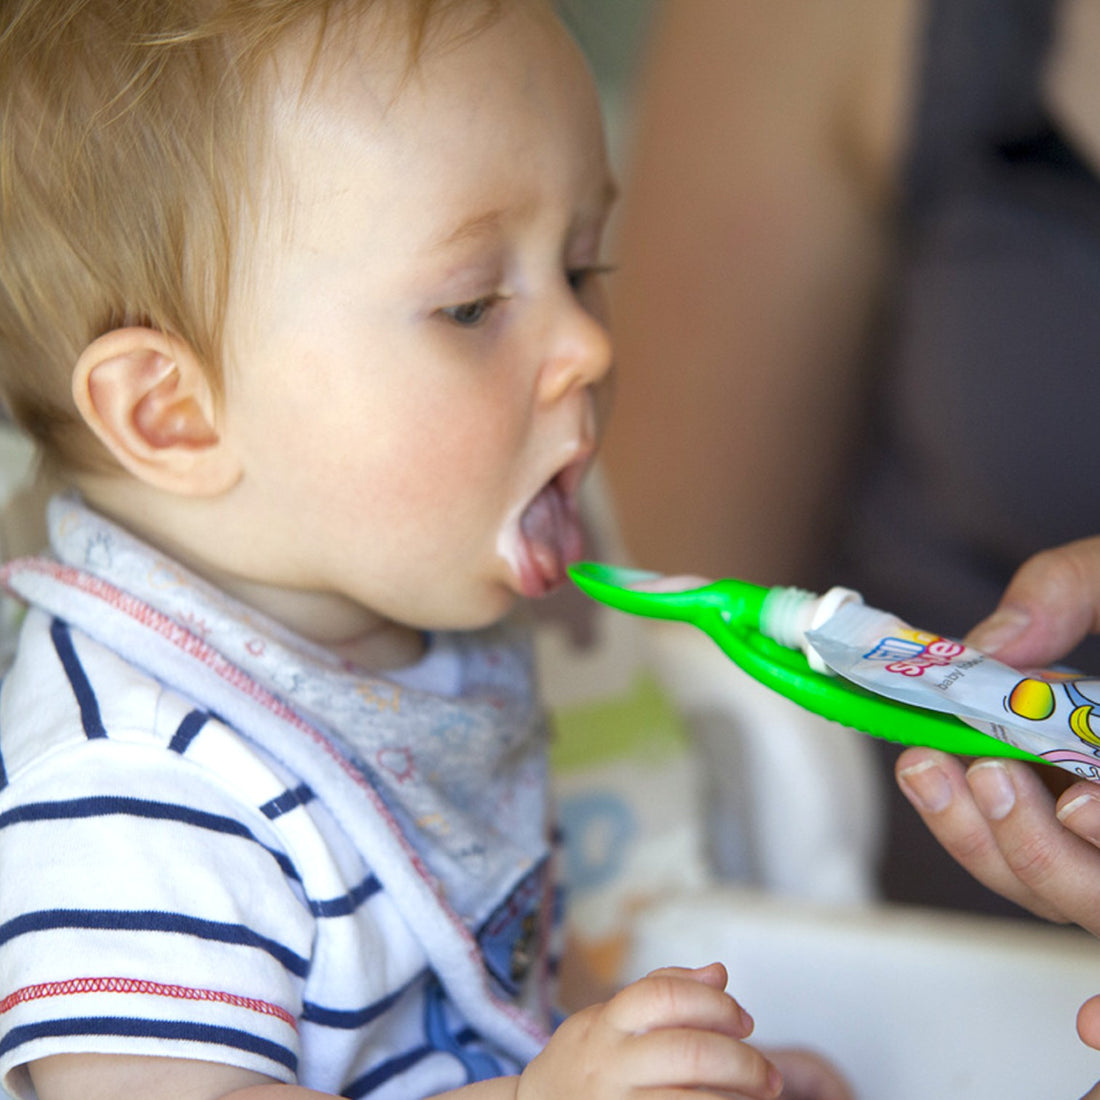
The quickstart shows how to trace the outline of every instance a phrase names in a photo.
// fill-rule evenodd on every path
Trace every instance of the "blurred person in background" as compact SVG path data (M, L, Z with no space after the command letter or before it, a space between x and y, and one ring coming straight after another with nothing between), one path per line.
M990 611L1018 565L1040 549L1094 532L1100 492L1091 473L1100 369L1100 83L1100 0L840 0L817 6L789 0L667 0L656 5L641 76L612 292L623 384L604 460L628 546L638 564L665 571L739 576L763 584L848 585L919 627L960 635ZM936 845L886 775L897 750L883 747L884 788L893 792L882 889L888 899L1017 914L971 880ZM1080 668L1100 669L1096 640L1070 657Z

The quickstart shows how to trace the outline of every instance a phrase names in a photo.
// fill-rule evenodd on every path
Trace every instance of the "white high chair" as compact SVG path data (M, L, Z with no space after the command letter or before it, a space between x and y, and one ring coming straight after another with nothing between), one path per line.
M636 916L629 954L619 974L624 982L671 962L691 966L721 960L730 972L729 989L757 1021L754 1041L763 1046L804 1046L825 1054L846 1074L860 1100L1076 1100L1100 1080L1100 1053L1085 1046L1075 1033L1078 1006L1100 991L1100 943L1081 930L898 906L819 906L732 888L713 888L688 897L659 900Z
M691 873L694 882L733 880L787 896L822 902L853 903L871 901L881 815L877 775L866 738L802 710L756 683L739 670L706 635L687 624L640 619L603 607L573 593L565 598L587 615L590 644L575 645L557 620L543 620L537 634L542 681L547 701L565 727L578 712L598 709L604 723L616 721L615 702L633 698L631 718L639 720L638 682L650 683L650 700L666 705L680 726L682 775L670 768L668 751L660 762L660 777L674 786L666 792L665 830L692 831L681 854L681 870L696 860L702 865ZM594 555L622 565L626 560L606 490L597 471L585 487L583 507ZM621 786L619 792L633 814L653 815L651 800L661 793ZM645 758L654 768L652 747L634 746L637 784L645 784ZM571 792L585 780L579 768L556 769L559 780ZM596 744L608 733L595 721L585 735ZM631 749L620 731L620 765L630 760ZM590 772L589 783L598 787L601 778Z
M1084 1046L1075 1033L1075 1013L1086 998L1100 992L1100 943L1079 930L1009 920L920 910L876 903L873 883L880 819L878 774L871 762L869 739L809 714L741 674L705 635L682 623L655 623L597 607L594 613L594 645L577 650L553 621L539 628L539 649L548 697L568 741L580 733L597 744L607 728L619 751L585 765L567 751L556 775L565 821L567 864L583 872L572 893L574 930L599 976L623 984L659 966L724 962L730 971L730 989L754 1016L761 1044L811 1046L830 1056L851 1079L861 1100L1074 1100L1100 1079L1100 1054ZM599 478L588 488L584 508L594 535L592 556L627 564ZM670 715L689 733L678 742L652 734ZM651 711L639 706L637 684L647 678L660 689L646 695ZM636 721L643 730L634 745L622 732L623 719ZM570 818L577 803L592 811Z

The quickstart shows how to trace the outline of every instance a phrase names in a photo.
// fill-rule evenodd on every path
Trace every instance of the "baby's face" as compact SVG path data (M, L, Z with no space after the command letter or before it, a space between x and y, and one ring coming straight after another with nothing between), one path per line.
M600 284L601 236L612 192L596 93L573 43L541 7L511 2L500 20L469 37L433 46L400 89L365 40L358 61L327 61L303 102L291 82L280 100L276 158L279 175L244 292L231 305L224 429L245 463L234 514L255 528L250 581L340 598L370 629L379 622L419 628L473 628L499 619L519 595L538 596L561 582L566 564L581 552L574 504L580 479L596 448L611 354ZM324 623L295 622L297 627L325 641Z

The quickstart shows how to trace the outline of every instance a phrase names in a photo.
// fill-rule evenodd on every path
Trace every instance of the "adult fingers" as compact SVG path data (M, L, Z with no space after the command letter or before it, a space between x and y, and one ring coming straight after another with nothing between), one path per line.
M1095 847L1100 848L1100 785L1091 781L1081 781L1067 788L1058 799L1056 810L1059 821L1072 832Z
M1022 565L1005 591L995 612L971 631L968 641L975 647L1015 667L1045 665L1062 657L1089 633L1100 631L1100 538L1095 536L1038 553Z
M1063 919L1072 920L1095 935L1100 935L1100 849L1064 827L1057 817L1054 800L1033 769L1016 761L982 760L971 766L966 777L977 807L988 823L996 844L1013 876L1032 894Z
M956 757L930 749L908 749L897 760L896 773L899 786L935 837L951 856L984 885L1012 901L1047 919L1064 920L1063 915L1048 899L1034 891L1009 864L989 820L981 810L968 783L964 763ZM1041 795L1029 789L1027 798L1050 799L1044 790ZM1049 808L1049 817L1054 821L1054 812Z

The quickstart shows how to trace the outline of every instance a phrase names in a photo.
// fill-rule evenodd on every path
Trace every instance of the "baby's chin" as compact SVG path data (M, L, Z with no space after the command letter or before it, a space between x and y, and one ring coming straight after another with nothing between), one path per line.
M431 613L409 617L415 628L426 634L437 632L458 633L476 631L493 627L509 617L527 598L517 589L509 568L505 568L503 576L485 578L472 586L465 598L458 600L452 598L449 603L437 602Z

